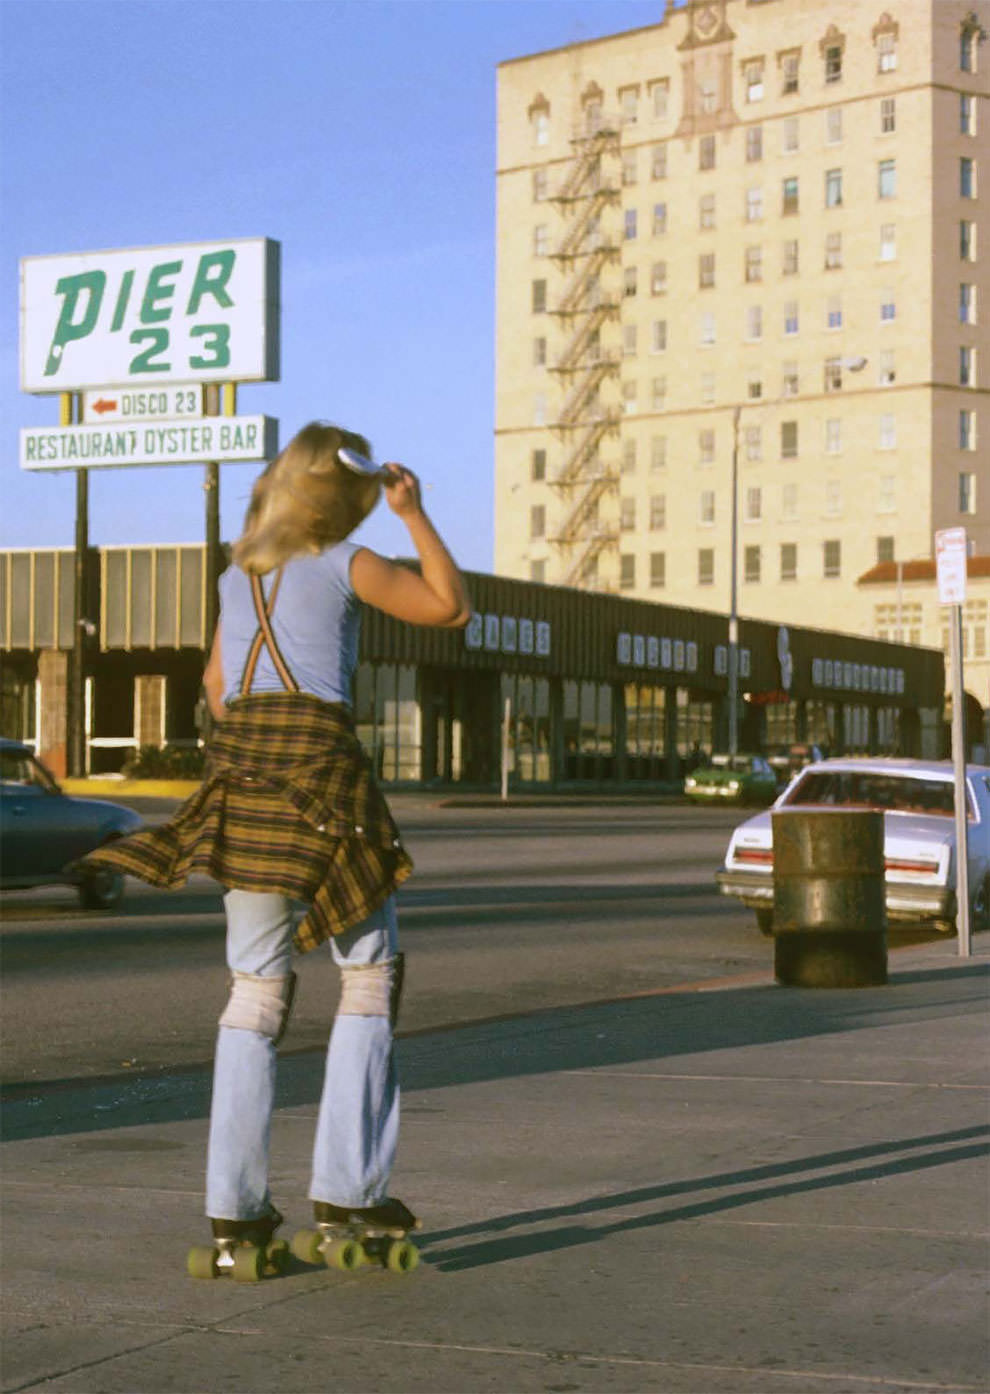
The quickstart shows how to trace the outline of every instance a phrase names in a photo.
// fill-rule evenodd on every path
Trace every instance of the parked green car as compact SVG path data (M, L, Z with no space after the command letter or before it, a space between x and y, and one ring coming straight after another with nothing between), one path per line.
M778 792L777 776L769 763L762 755L748 754L715 754L710 765L696 769L686 777L683 790L689 799L701 803L727 802L745 804L768 805L774 801Z

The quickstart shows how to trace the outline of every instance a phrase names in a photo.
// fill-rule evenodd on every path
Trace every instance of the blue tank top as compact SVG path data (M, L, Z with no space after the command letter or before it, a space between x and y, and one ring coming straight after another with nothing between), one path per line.
M301 691L308 692L326 701L352 704L351 684L357 661L360 613L359 602L350 581L350 564L359 546L345 540L316 555L295 556L285 564L272 618L272 629L281 653ZM240 695L241 680L251 643L258 628L249 575L233 565L224 572L219 581L221 652L226 702ZM286 690L265 644L261 650L251 688L252 693ZM267 602L277 572L261 577Z

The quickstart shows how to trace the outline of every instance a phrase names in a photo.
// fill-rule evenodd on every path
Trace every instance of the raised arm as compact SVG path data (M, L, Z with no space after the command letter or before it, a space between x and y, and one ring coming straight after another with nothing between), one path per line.
M361 600L399 619L415 624L443 627L462 627L470 617L470 603L460 571L423 509L418 479L411 471L397 464L389 464L390 476L385 485L387 504L406 525L421 565L421 575L395 564L364 547L355 554L351 566L351 579L355 592Z

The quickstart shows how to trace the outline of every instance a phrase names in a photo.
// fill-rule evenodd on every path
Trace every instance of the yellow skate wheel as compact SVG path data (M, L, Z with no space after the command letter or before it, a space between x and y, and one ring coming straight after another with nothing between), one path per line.
M322 1259L321 1247L322 1237L318 1231L308 1230L300 1230L294 1235L291 1244L291 1251L294 1256L301 1261L308 1264L319 1264Z
M194 1279L213 1279L219 1276L216 1267L217 1249L210 1246L195 1246L189 1250L187 1257L187 1273Z
M355 1240L344 1239L330 1242L325 1251L325 1260L328 1267L332 1267L342 1271L353 1271L362 1265L365 1261L365 1256L361 1244Z
M288 1243L284 1240L276 1240L268 1245L266 1252L266 1262L268 1271L274 1274L282 1274L287 1270L290 1258L290 1249Z
M257 1282L263 1277L265 1263L265 1254L262 1249L249 1245L239 1246L234 1250L231 1274L235 1281L242 1282Z
M386 1266L390 1272L401 1274L410 1273L418 1266L420 1260L419 1249L409 1241L395 1241L389 1246L386 1262Z

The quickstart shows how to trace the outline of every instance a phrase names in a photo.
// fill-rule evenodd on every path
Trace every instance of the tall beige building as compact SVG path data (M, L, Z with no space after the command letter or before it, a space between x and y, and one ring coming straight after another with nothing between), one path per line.
M990 39L990 0L692 0L649 27L506 62L499 69L496 476L496 571L726 612L730 604L732 541L737 541L738 608L741 614L872 633L874 595L855 582L879 562L931 556L934 530L964 524L979 553L990 552Z

